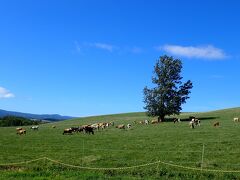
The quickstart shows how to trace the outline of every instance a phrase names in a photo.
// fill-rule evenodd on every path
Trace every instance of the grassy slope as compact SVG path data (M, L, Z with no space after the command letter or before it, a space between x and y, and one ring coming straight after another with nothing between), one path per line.
M235 108L223 110L200 113L184 113L178 117L187 119L189 115L194 115L201 119L201 127L194 129L190 129L187 121L176 124L170 122L166 122L156 125L145 126L140 124L134 125L134 120L139 121L147 118L144 113L133 113L101 116L81 118L54 123L58 127L55 129L50 128L53 124L40 125L40 131L31 131L26 127L28 131L26 136L17 136L14 128L0 128L0 164L29 160L45 156L69 164L96 167L119 167L137 165L160 160L186 166L195 167L199 168L201 166L202 146L205 145L205 150L203 167L209 169L240 170L240 123L235 123L232 121L233 117L240 116L240 108ZM92 171L73 168L69 168L46 161L38 161L30 164L12 167L4 166L0 167L0 179L53 179L76 179L83 178L87 179L106 178L115 178L124 179L133 178L154 179L160 177L164 179L204 179L208 178L215 179L240 179L240 174L234 173L230 174L222 173L203 173L196 171L187 170L175 168L160 164L137 169L114 171ZM133 130L120 130L112 127L103 131L98 132L94 135L76 134L63 136L62 133L64 128L97 122L108 122L113 120L116 124L125 123L129 123L133 124ZM216 121L220 122L220 128L215 128L211 125Z

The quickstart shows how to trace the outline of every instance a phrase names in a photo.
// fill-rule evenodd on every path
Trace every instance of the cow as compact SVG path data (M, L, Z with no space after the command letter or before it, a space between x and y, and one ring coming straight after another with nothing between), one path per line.
M92 133L94 135L93 127L89 126L86 126L84 127L85 133L91 134Z
M109 123L109 125L114 126L114 122L113 121Z
M195 118L194 121L194 122L196 126L200 126L201 121L199 119Z
M71 127L70 130L71 128L72 132L79 132L79 127Z
M139 121L139 124L144 124L144 121Z
M56 128L55 124L54 126L53 124L52 128Z
M127 124L127 128L129 129L133 126L131 124Z
M78 132L83 132L84 131L84 127L82 125L80 128L79 126Z
M158 120L153 120L152 119L151 124L155 124L159 123Z
M121 129L125 129L125 125L123 124L119 125L117 125L116 128Z
M221 126L220 125L220 123L218 122L216 122L212 125L215 127Z
M176 118L173 119L174 125L177 121L178 123L178 119Z
M105 129L106 125L105 123L100 123L98 124L100 128L101 127L102 130Z
M94 130L95 129L99 130L99 126L100 127L98 123L94 123L96 124L92 124L91 126Z
M110 123L106 123L105 127L108 128L110 125Z
M149 123L150 122L146 119L147 120L144 120L145 125L148 125Z
M39 126L33 126L29 129L35 130L38 130Z
M22 135L22 134L26 134L26 130L24 129L20 129L22 130L17 131L17 134Z
M240 119L237 117L236 117L232 119L234 120L232 121L236 122L240 122Z
M194 129L195 125L194 127L194 120L192 119L189 123L190 128Z
M68 134L70 134L71 135L73 131L72 130L71 128L67 128L69 129L64 129L63 135Z
M20 128L16 128L16 131L19 131L23 129L21 126Z

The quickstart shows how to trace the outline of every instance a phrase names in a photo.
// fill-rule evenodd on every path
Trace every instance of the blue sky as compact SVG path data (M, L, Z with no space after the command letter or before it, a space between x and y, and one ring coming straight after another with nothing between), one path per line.
M206 111L224 108L240 106L239 85L240 51L240 27L239 23L240 13L240 1L225 1L213 0L189 1L185 0L181 1L173 0L151 1L135 0L129 1L101 0L76 1L72 0L50 1L38 1L30 0L14 1L0 1L0 66L0 109L10 110L33 113L56 113L65 115L82 116L143 111L143 86L151 86L151 77L156 60L162 55L167 54L181 59L183 63L182 75L185 81L189 79L193 82L191 97L183 107L183 111Z

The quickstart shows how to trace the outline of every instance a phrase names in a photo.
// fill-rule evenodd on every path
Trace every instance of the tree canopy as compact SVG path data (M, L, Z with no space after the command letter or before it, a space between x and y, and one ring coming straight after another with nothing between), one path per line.
M182 63L180 59L175 59L166 55L159 57L154 68L153 76L152 79L152 83L156 86L152 88L145 87L143 91L144 93L144 99L145 107L144 107L147 111L147 115L152 116L158 116L158 120L163 121L165 116L168 115L179 114L182 109L181 105L184 104L189 97L190 91L193 86L191 81L189 80L184 83L182 81L183 77L181 77Z
M34 121L26 118L13 116L6 116L2 118L0 118L0 127L15 126L22 126L33 125L37 125L41 123L41 121Z

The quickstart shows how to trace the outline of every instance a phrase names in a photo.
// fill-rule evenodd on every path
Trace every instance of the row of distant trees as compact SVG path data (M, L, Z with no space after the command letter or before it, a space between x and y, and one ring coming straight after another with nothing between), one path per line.
M43 122L39 120L35 121L34 119L34 121L23 117L10 116L6 116L2 118L0 118L0 127L16 126L22 126L33 125L37 125Z

